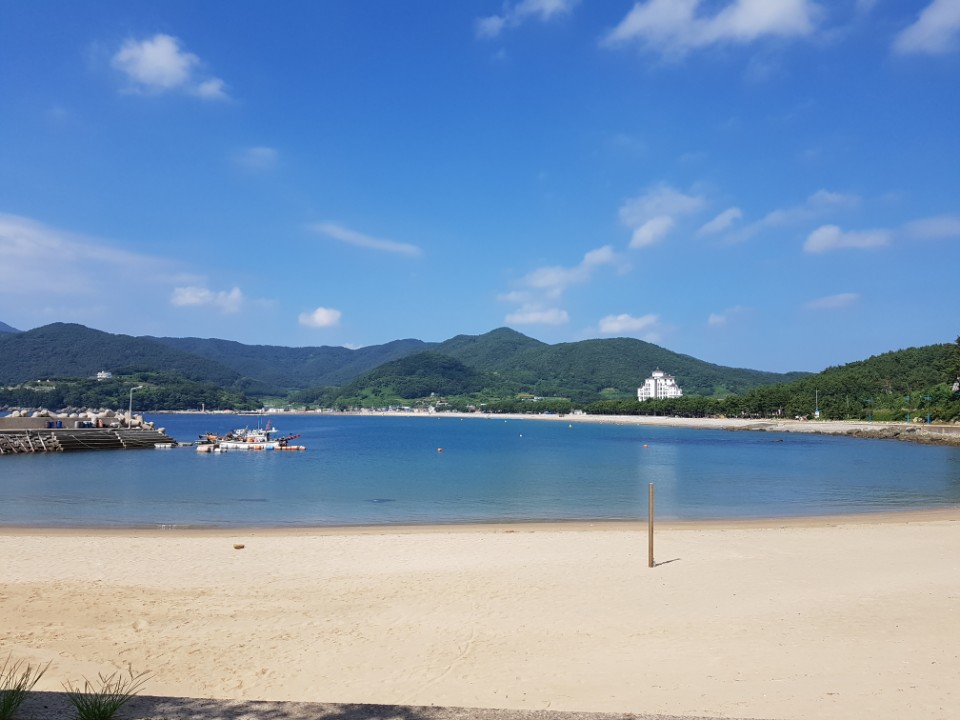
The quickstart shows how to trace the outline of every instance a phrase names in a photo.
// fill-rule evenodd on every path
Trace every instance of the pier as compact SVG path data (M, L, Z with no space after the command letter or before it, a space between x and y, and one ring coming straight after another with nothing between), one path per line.
M176 446L176 441L160 430L131 428L45 428L43 429L0 429L0 455L46 452L59 452L88 450L143 449Z

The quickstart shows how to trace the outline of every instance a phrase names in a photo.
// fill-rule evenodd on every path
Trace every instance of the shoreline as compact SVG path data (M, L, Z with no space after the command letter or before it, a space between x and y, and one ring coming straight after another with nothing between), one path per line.
M647 519L593 520L495 521L487 522L360 525L331 525L286 527L256 526L219 527L179 526L140 526L118 527L90 526L0 525L0 537L49 536L72 537L293 537L381 535L499 533L528 532L646 532ZM655 520L655 531L689 531L723 529L750 529L806 528L866 525L903 524L942 521L960 521L960 505L947 505L942 507L838 514L737 518L677 519Z
M463 413L402 413L398 412L366 413L351 413L358 416L439 417L523 420L653 426L706 430L800 433L836 435L870 439L891 439L934 444L960 445L960 424L936 424L855 420L808 420L729 418L691 418L664 416L623 415L493 414Z
M450 528L327 533L0 533L0 623L5 651L29 663L53 663L36 690L53 693L102 672L150 671L144 696L217 699L224 705L254 701L435 706L784 719L801 717L895 719L906 717L947 718L956 704L955 680L960 672L960 507L942 514L917 513L805 524L658 526L655 568L647 568L645 524Z
M868 439L892 439L925 444L960 445L960 424L934 423L911 423L900 421L833 420L816 420L729 418L692 418L665 416L621 415L492 413L384 411L336 412L285 411L277 413L265 413L257 416L281 417L285 416L306 417L368 417L440 419L444 418L497 421L531 421L655 426L707 430L803 433L845 436ZM247 416L247 414L219 412L195 413L172 411L168 413L149 413L153 415L174 414L200 414L216 416Z

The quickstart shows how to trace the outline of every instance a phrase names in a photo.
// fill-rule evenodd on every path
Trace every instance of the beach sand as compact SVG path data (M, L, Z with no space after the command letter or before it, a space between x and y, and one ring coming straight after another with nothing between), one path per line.
M76 531L0 530L0 656L53 664L36 689L62 692L62 685L129 667L151 673L144 694L177 697L617 712L759 718L955 718L960 702L960 509L906 516L657 526L655 568L648 568L645 524L546 525L307 531Z
M573 423L591 423L652 426L698 429L839 435L846 435L864 438L897 439L929 444L960 445L960 425L953 423L893 422L853 420L817 420L729 418L720 417L692 418L665 416L628 415L554 414L487 414L451 412L435 413L396 411L366 411L354 414L365 417L395 417L431 419L456 418L483 421L532 421Z

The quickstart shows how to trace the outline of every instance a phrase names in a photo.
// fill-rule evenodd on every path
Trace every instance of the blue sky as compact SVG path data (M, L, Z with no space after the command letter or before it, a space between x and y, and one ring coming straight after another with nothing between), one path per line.
M0 2L0 320L23 330L60 320L133 335L218 337L253 344L362 346L411 337L434 341L508 326L550 344L598 337L634 336L718 364L780 371L821 369L898 348L955 340L960 325L960 0L814 2L807 0L515 0L283 2Z

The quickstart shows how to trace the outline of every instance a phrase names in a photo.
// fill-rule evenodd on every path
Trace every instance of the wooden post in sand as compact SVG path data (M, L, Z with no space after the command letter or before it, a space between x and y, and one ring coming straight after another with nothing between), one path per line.
M654 483L649 483L648 518L648 567L652 569L655 565L654 558Z

